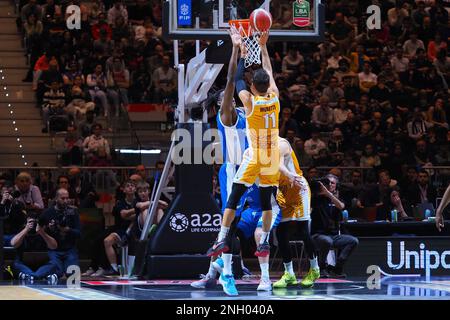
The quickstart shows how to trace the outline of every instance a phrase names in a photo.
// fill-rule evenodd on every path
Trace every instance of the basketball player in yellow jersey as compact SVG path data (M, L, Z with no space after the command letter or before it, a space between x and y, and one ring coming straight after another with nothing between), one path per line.
M281 221L277 228L277 237L285 268L285 272L281 279L274 283L274 288L284 288L291 285L297 285L297 280L293 269L292 258L289 243L289 226L295 223L295 227L304 243L310 262L310 270L300 284L304 287L312 287L314 283L320 276L320 270L318 264L316 251L309 232L311 192L308 183L304 177L295 154L287 140L279 137L280 159L280 177L277 198L282 215Z
M260 42L262 58L262 67L254 72L250 91L247 90L244 78L244 62L241 56L236 76L236 89L245 109L249 148L246 152L243 161L236 174L223 217L221 229L217 239L213 246L208 251L208 256L216 256L229 250L229 233L231 225L235 217L236 208L241 197L250 186L255 183L258 179L263 222L261 240L254 255L261 257L267 257L270 252L268 238L272 221L272 215L271 196L275 191L278 185L279 175L278 120L280 105L278 97L279 93L273 78L271 64L266 45L269 36L268 32L261 34ZM231 254L223 254L224 269L230 270L226 266L231 264ZM241 49L241 54L246 51Z

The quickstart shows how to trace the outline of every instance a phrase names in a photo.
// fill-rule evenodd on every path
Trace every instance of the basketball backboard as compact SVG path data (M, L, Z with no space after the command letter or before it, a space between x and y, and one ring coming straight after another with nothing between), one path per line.
M275 41L322 41L325 20L323 0L165 0L163 13L164 19L163 31L166 38L171 39L219 40L228 38L229 20L248 19L253 9L263 8L272 14L273 22L270 32L270 40Z

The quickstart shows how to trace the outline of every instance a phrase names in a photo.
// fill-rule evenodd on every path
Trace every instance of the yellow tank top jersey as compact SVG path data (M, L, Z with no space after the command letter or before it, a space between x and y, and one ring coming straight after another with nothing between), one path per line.
M278 97L273 93L271 93L266 96L252 96L252 112L247 117L247 136L249 143L249 147L255 151L257 150L268 156L278 154L279 117L280 107L280 103Z
M296 186L291 186L288 178L284 175L280 174L279 186L277 194L277 201L282 211L283 218L301 218L303 215L303 207L302 200L300 192L300 187ZM285 165L290 172L295 171L298 175L303 176L303 173L300 167L294 151L291 149L290 157L285 160Z

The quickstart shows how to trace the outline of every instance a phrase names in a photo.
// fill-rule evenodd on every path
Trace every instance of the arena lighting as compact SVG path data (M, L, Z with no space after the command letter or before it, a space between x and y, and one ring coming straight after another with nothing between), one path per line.
M24 162L24 165L27 166L28 165L27 162Z
M20 143L19 148L22 148L22 144L21 145Z
M7 93L4 95L7 97L10 95Z
M22 157L23 160L25 157L25 155L20 156Z
M11 109L10 114L13 114L13 111Z
M158 149L153 149L147 150L141 149L143 150L125 149L115 149L115 151L120 153L123 154L160 154L162 150Z
M17 138L17 141L20 141L20 138Z

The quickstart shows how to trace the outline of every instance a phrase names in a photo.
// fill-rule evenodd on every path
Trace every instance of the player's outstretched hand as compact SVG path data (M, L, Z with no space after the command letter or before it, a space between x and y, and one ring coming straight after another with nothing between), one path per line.
M265 46L268 40L269 36L269 31L264 31L266 32L262 32L260 37L259 42L260 46Z
M230 37L234 47L240 47L242 44L242 39L239 30L233 25L232 25L229 30Z
M436 213L435 222L437 228L440 233L444 227L444 221L443 216L440 212Z

